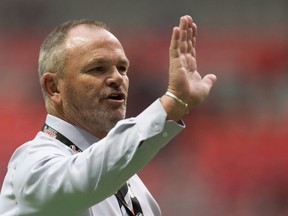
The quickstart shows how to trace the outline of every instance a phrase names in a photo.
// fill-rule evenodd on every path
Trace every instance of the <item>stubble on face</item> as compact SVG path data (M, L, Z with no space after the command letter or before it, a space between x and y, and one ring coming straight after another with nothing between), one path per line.
M88 129L92 131L97 131L102 132L107 134L116 124L120 120L124 119L126 114L127 100L125 102L121 107L122 108L117 107L115 108L111 107L107 107L104 102L108 95L110 90L103 92L98 95L91 96L91 98L87 99L87 95L80 94L78 89L73 86L69 86L66 90L67 98L70 98L66 105L66 109L69 116L73 116L78 119L76 120L83 125Z

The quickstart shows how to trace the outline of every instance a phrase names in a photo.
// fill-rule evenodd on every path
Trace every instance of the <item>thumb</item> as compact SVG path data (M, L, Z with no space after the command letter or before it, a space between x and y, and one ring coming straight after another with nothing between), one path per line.
M208 74L204 76L202 80L202 82L206 84L209 89L210 90L216 82L217 81L217 77L213 74Z

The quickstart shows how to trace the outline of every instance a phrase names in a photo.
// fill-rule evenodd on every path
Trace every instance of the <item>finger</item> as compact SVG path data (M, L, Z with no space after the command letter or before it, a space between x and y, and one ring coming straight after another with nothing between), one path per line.
M192 38L193 43L193 47L197 46L196 45L196 41L197 31L197 25L194 23L192 23L192 28L193 36L192 34L193 40Z
M188 16L185 16L187 21L187 30L188 32L187 39L191 40L194 35L193 31L192 27L193 29L193 22L192 17Z
M190 34L190 38L189 42L188 51L195 59L196 57L196 39L197 31L197 27L195 23L191 23Z
M182 53L187 53L188 47L188 43L187 39L188 33L188 21L186 17L187 16L184 16L180 18L179 28L180 30L180 42L179 46L181 54Z
M180 31L178 27L174 27L173 29L170 45L169 51L170 55L170 57L176 58L179 57L180 53L179 52L179 43L180 35Z
M191 17L190 16L186 16L186 18L188 22L187 37L187 46L188 44L187 52L192 54L193 56L192 48L193 50L193 27L192 29L193 25L193 21Z
M186 16L182 16L181 18L180 16L179 26L180 30L186 30L188 25L187 19Z

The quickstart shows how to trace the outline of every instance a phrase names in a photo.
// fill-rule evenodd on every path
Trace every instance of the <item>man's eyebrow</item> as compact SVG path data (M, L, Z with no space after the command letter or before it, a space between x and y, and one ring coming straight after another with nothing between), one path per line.
M108 64L113 62L114 61L106 58L94 58L92 59L88 62L89 66L91 64L98 64L96 63L104 64ZM122 58L124 59L119 59L117 62L117 63L129 65L130 63L128 59L126 58Z
M104 58L95 58L91 59L92 60L88 63L92 64L95 63L99 63L106 64L111 62L111 60L108 60Z
M108 65L112 63L112 60L110 60L106 58L93 58L91 59L87 62L87 63L82 69L81 71L85 72L88 69L94 65ZM130 64L129 60L126 58L122 58L124 59L119 59L117 62L118 65L124 65L128 67Z
M118 63L128 65L126 66L130 65L130 63L128 59L120 59L118 62Z

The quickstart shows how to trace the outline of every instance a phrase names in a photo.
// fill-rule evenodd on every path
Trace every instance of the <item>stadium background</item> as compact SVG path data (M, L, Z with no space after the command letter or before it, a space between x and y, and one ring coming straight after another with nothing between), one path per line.
M180 16L186 14L192 15L199 28L197 44L198 67L201 74L214 73L218 76L218 82L208 99L185 119L187 129L160 153L140 174L158 201L165 216L183 215L204 216L281 216L288 215L288 145L288 99L288 1L284 0L228 0L180 0L176 1L152 0L139 1L125 0L121 1L69 0L0 0L0 135L0 186L3 180L9 158L17 146L34 137L46 117L37 77L37 60L40 43L49 31L56 25L65 20L79 18L91 18L101 20L109 24L113 33L120 39L132 63L129 74L131 82L128 109L128 117L135 116L165 91L167 80L168 49L172 26L177 25Z

